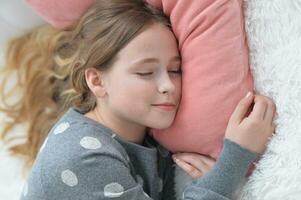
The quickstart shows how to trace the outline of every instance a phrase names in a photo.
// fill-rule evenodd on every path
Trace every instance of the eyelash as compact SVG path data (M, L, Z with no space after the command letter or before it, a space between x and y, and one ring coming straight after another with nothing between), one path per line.
M150 73L136 73L141 76L145 76L153 74L153 72L148 72Z
M154 72L150 72L146 73L136 73L141 76L146 76L154 74L152 73ZM180 70L176 70L178 71L169 71L169 72L177 74L181 74L183 72Z

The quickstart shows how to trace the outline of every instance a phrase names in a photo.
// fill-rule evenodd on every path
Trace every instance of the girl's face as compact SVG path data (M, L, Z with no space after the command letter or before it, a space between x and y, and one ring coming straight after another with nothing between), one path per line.
M106 109L115 118L121 119L133 125L144 126L152 128L163 129L169 127L173 122L181 96L181 83L180 58L177 46L177 42L172 32L166 26L156 23L150 26L137 36L126 46L118 53L117 58L111 69L103 74L104 86L107 94L104 101ZM175 105L173 106L158 106L156 105L166 103Z

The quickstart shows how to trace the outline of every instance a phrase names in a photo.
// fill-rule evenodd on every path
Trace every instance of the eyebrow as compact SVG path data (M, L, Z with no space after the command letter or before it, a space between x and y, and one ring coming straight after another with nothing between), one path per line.
M146 58L139 60L135 62L134 61L132 65L142 64L149 63L158 63L160 62L159 59L155 58ZM181 58L178 56L173 57L172 60L171 58L169 62L181 62Z

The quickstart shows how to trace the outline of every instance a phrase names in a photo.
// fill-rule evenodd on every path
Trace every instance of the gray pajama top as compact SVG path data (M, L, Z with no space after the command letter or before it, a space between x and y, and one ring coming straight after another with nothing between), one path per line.
M70 108L58 121L50 131L41 148L23 189L20 199L25 200L119 200L175 200L174 181L174 164L171 158L171 153L146 134L143 145L139 145L125 141L110 129L84 115L74 108ZM226 139L222 153L214 168L204 176L195 181L184 190L183 198L187 200L229 200L240 181L244 177L249 165L257 158L255 154Z

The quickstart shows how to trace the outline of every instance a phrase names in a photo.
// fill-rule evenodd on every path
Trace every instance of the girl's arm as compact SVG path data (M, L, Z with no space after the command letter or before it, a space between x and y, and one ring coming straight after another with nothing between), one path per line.
M257 156L256 155L263 153L266 147L266 144L271 136L275 129L274 119L276 111L275 105L269 98L255 94L255 99L252 94L241 100L231 117L226 132L226 138L224 142L224 147L221 155L218 161L210 172L207 174L206 173L214 163L214 161L194 153L177 153L175 161L180 167L195 179L199 177L201 177L190 186L184 191L188 199L211 199L207 196L217 196L213 199L224 199L230 198L249 168L251 162L255 160ZM205 188L209 190L204 197L200 197L203 195L202 189L197 190L197 188ZM254 106L252 110L251 106L254 101ZM206 174L203 178L200 176Z
M206 174L195 181L190 185L186 187L183 193L183 199L188 200L230 200L233 194L245 176L248 170L251 163L257 158L257 154L243 148L237 144L225 138L223 150L218 160L212 169Z

